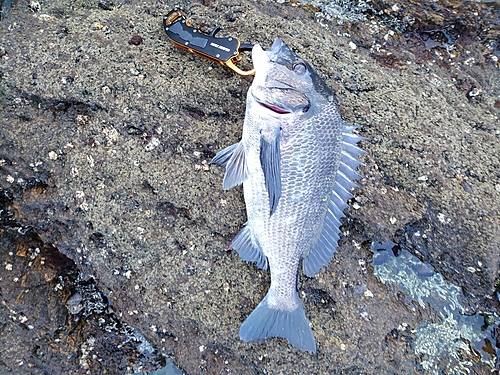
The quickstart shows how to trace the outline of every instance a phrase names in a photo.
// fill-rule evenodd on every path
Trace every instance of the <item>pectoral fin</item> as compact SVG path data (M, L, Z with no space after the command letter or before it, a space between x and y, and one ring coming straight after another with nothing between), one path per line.
M228 190L233 187L240 184L245 180L247 172L244 148L242 142L239 142L228 147L218 152L211 162L211 164L216 164L225 167L226 170L223 182L223 189Z
M270 204L270 216L274 213L278 205L281 194L281 176L280 153L280 134L278 133L270 143L261 135L260 148L260 159L261 165L264 175L266 188L268 192Z
M210 164L215 164L223 167L226 168L228 162L237 146L240 144L236 143L232 145L225 148L217 153L213 159L211 160Z

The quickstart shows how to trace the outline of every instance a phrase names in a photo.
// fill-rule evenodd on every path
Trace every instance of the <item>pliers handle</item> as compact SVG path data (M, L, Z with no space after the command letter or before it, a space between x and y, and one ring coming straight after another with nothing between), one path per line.
M180 48L195 54L206 58L228 67L238 74L244 76L255 75L255 69L244 71L237 67L236 63L242 60L241 52L251 50L253 46L248 44L241 44L239 40L233 37L223 38L218 38L214 35L221 29L218 27L214 28L211 33L207 34L193 27L182 10L178 9L174 9L167 14L163 19L163 26L165 31L171 42Z

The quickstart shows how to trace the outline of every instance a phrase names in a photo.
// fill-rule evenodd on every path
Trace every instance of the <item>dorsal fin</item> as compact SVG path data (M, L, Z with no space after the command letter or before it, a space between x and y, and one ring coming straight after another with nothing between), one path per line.
M338 169L334 186L321 232L313 245L311 250L303 260L303 271L306 276L313 277L319 270L322 267L328 263L336 250L339 237L341 224L340 219L345 216L343 210L348 206L346 201L354 196L349 192L352 188L357 186L353 181L362 177L355 170L362 163L358 160L358 156L366 152L355 145L364 138L351 133L356 127L344 125L343 130L342 149L341 158Z

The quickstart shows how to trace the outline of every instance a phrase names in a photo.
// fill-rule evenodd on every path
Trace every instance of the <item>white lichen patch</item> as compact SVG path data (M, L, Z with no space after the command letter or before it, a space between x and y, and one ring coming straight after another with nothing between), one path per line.
M210 170L210 168L209 164L207 160L204 160L200 163L202 164L195 164L195 170L200 171L205 171L205 172Z
M111 31L107 25L100 22L95 22L92 26L94 30L101 31L102 31L107 34Z
M36 14L32 17L34 17L43 22L52 22L57 20L57 18L51 15L47 14ZM42 28L41 30L43 30Z
M80 114L81 115L77 115L75 119L75 124L76 122L77 126L84 126L90 121L90 117L88 115L84 115ZM63 77L64 80L66 80L66 77Z
M373 293L368 289L366 291L365 289L364 296L369 298L374 297Z
M119 137L119 133L118 132L115 128L111 127L112 128L105 127L102 132L103 132L104 135L106 140L106 145L108 146L117 142Z
M82 191L75 191L74 195L75 201L75 202L80 209L84 211L88 211L90 207L89 208L89 204L87 201L85 193Z
M151 151L158 147L160 144L160 140L157 138L156 137L152 137L151 139L144 147L146 151Z
M87 155L87 157L86 157L90 167L93 168L95 165L94 159L93 159L92 155Z

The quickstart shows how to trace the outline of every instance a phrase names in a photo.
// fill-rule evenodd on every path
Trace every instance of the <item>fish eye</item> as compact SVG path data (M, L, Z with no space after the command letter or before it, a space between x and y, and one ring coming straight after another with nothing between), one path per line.
M299 63L295 63L292 68L295 73L299 75L303 75L306 71L307 70L305 64L301 62L297 62Z

